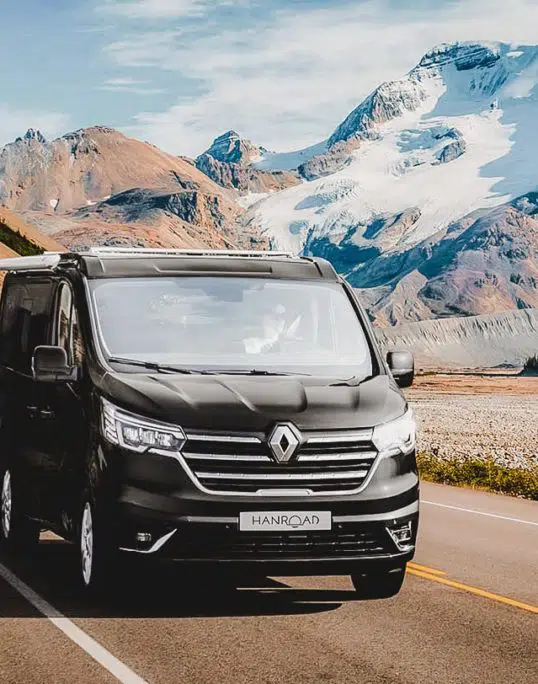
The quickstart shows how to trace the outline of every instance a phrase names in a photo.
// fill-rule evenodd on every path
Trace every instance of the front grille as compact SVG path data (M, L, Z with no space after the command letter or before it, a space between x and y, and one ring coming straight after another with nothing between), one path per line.
M344 494L358 489L364 482L378 453L371 440L372 430L306 434L293 459L286 463L276 462L265 439L259 436L243 436L189 433L182 454L191 472L204 488L216 493L243 494L269 493L277 489L278 493L303 494Z
M312 558L346 558L388 555L394 552L394 546L386 532L380 528L369 531L348 531L289 533L259 533L241 532L234 530L220 530L214 534L176 536L173 544L173 552L180 557L190 559L214 559L247 560L251 558L263 560L291 558L295 559Z

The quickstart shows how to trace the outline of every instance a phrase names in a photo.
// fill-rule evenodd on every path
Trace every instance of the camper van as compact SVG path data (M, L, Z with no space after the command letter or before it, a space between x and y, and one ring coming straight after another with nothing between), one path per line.
M102 591L111 585L119 559L130 563L136 557L174 562L185 567L263 575L349 575L358 598L389 598L401 590L407 562L414 556L419 516L419 480L416 462L416 425L403 390L413 382L414 364L410 352L394 350L383 357L365 310L353 289L326 260L281 252L120 248L95 248L76 253L54 253L0 260L0 269L6 272L0 302L0 545L3 553L37 553L41 532L48 529L71 543L78 558L76 581L84 592Z

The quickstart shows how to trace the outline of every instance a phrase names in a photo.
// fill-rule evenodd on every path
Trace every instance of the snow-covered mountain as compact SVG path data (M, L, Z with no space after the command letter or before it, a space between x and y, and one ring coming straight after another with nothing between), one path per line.
M288 154L263 153L251 166L268 171L297 169L304 182L259 198L241 219L270 238L276 248L329 256L352 284L367 290L373 317L380 308L379 322L394 322L446 315L484 313L492 306L515 308L537 305L538 247L535 210L526 213L521 204L536 189L538 184L538 46L516 46L500 43L462 43L435 47L402 79L382 84L355 109L326 140L306 150ZM476 292L466 301L457 301L430 281L444 273L447 282L467 282L475 267ZM484 268L494 273L501 263L509 284L496 299L488 295L488 305L480 303ZM501 244L521 239L525 242L524 254L501 248L486 237L492 231ZM522 260L522 275L529 281L512 288ZM435 269L431 261L432 250L436 253Z
M372 318L381 326L433 318L476 315L538 307L538 46L470 42L436 46L403 78L382 84L347 116L326 139L306 149L286 153L271 152L230 130L220 136L195 160L170 155L149 144L126 137L113 129L97 126L76 131L49 142L35 129L0 149L0 203L67 247L118 243L172 246L264 246L326 256L360 293Z
M235 131L230 130L215 139L209 149L195 159L197 168L223 187L236 189L244 194L248 192L247 207L252 198L256 199L258 195L289 187L298 184L300 180L298 173L287 170L266 170L255 168L254 164L270 154L265 148L255 146L250 140L242 138ZM245 206L245 200L241 206Z

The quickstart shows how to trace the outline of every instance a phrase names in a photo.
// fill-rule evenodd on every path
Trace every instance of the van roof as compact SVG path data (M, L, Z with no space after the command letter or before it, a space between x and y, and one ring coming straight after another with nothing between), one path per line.
M288 252L249 250L139 248L138 248L93 247L83 251L59 252L46 252L41 255L0 259L0 271L44 273L76 269L91 278L177 275L195 274L200 275L263 275L284 278L339 280L339 276L329 261L319 257L298 256Z

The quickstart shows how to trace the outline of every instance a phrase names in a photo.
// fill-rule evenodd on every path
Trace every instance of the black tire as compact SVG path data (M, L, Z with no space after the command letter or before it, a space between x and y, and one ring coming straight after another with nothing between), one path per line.
M380 573L352 573L351 578L355 591L356 597L361 600L387 599L396 596L401 589L405 578L405 573L406 565L393 570Z
M17 482L9 468L3 467L0 471L0 540L5 548L18 554L31 552L38 546L40 535L40 525L29 519L23 514L20 491Z
M97 513L96 507L91 497L88 493L83 498L79 511L76 542L77 556L78 585L86 596L103 597L107 596L113 591L116 584L118 551L114 547L111 536L101 516Z

